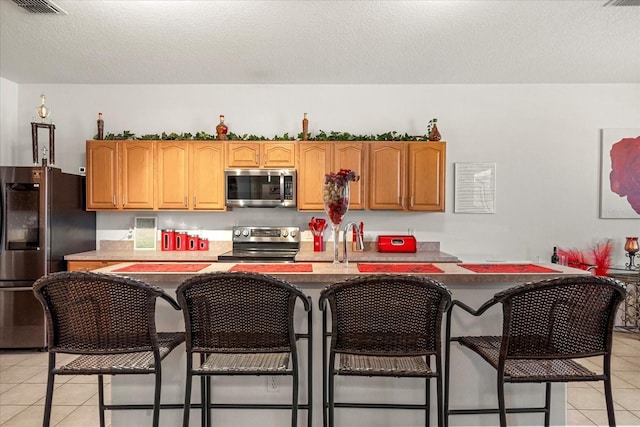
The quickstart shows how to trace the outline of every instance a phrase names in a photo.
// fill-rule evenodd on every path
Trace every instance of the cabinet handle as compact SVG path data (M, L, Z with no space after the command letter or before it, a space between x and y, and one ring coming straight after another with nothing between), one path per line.
M414 206L414 196L411 196L410 199L410 207L413 208Z
M258 164L259 164L259 155L257 152L255 158L255 163Z
M116 196L114 193L113 198L113 206L117 206L117 203Z
M184 206L187 207L188 205L188 200L187 196L184 196Z
M124 207L126 203L126 197L124 194L122 197L122 206Z
M267 164L268 162L268 153L265 153L264 160L264 164Z
M193 197L193 207L195 208L197 203L195 194Z

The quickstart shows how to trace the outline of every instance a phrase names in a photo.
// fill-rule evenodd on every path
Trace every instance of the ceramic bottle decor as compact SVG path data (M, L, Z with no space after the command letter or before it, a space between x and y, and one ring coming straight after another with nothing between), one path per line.
M97 128L97 140L103 140L104 138L104 122L102 117L102 113L98 113Z
M219 115L220 120L219 124L216 126L216 130L217 136L219 140L225 140L228 132L228 126L224 123L224 119L225 119L224 115Z
M304 113L304 116L302 122L302 140L304 141L308 140L308 122L307 113Z
M441 135L437 127L437 118L433 118L429 123L428 141L440 141L441 137Z

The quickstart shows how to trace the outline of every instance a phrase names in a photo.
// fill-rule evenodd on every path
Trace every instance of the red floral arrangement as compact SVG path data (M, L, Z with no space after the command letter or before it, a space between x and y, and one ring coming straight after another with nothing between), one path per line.
M606 276L611 264L611 259L612 245L610 241L606 241L605 243L598 244L593 248L589 250L587 254L579 250L575 249L563 250L565 249L558 249L558 255L566 257L568 265L573 267L585 269L595 266L596 268L594 274L597 276Z
M341 169L338 173L333 173L325 174L323 188L323 202L330 220L335 225L340 224L349 207L349 198L345 190L351 182L359 181L360 177L355 172L349 169Z
M636 213L640 214L640 137L635 138L624 138L613 145L610 151L611 164L610 181L611 190L621 197L626 197L628 202Z

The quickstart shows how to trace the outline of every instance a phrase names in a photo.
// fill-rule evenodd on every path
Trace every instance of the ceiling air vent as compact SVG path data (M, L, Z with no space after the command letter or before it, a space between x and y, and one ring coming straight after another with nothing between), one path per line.
M605 6L640 6L640 0L610 0L605 3Z
M50 0L13 0L13 2L30 13L35 14L66 14L68 13Z

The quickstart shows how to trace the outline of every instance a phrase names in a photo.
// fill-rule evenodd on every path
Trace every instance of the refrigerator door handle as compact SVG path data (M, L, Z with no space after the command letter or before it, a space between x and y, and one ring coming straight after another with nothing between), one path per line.
M16 287L4 288L0 288L0 292L16 292L27 291L31 291L34 289L30 286L26 287Z

